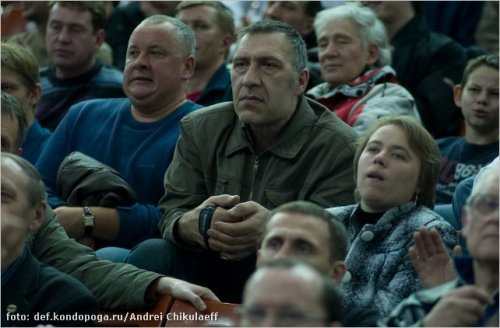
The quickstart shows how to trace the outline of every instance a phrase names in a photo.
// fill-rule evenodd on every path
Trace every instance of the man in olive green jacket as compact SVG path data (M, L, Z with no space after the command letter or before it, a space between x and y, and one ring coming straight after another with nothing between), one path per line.
M356 133L326 108L303 95L308 82L307 57L305 45L300 35L288 25L277 21L260 21L243 30L239 37L233 61L231 75L234 101L211 106L186 116L180 124L181 133L173 159L165 175L165 195L159 203L165 214L159 224L164 240L149 240L136 247L128 258L129 263L177 277L209 287L224 301L239 302L244 282L255 267L255 252L270 209L292 200L308 200L325 207L353 204L354 184L352 168Z

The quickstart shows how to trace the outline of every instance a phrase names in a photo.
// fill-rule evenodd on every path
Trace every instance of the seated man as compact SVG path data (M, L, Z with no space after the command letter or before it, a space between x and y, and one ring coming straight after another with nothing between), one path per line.
M232 100L232 95L230 74L225 62L229 49L234 39L234 23L232 11L219 1L183 1L176 8L177 13L175 17L191 27L196 37L196 65L192 76L189 80L187 86L187 98L201 105L207 106L218 103Z
M39 66L33 56L25 49L18 45L7 43L2 43L0 52L2 72L1 77L1 90L14 96L20 104L25 113L28 126L27 136L22 146L22 152L21 156L26 159L31 163L35 165L42 151L52 134L49 130L42 128L35 116L36 106L41 96L41 87L39 81Z
M497 162L482 173L474 185L470 196L467 201L462 217L463 225L462 233L465 238L470 256L459 257L455 258L455 265L459 275L457 279L430 289L426 289L415 293L399 304L397 308L386 318L380 323L386 326L482 326L494 316L498 316L499 306L499 273L498 269L499 263L499 183L500 167Z
M98 260L91 249L80 244L68 237L64 229L59 223L51 208L47 205L45 219L39 229L30 233L26 243L31 252L38 260L78 279L96 296L100 307L110 310L119 309L131 310L142 308L153 303L162 295L168 295L183 300L190 301L200 312L206 308L202 298L218 300L216 296L209 290L180 280L162 276L158 274L141 270L127 264L117 264L107 261ZM21 135L17 124L11 124L9 129L2 128L2 140L12 140L11 146L1 149L14 154L25 141L15 137ZM8 98L15 102L15 98L3 92L3 101Z
M251 25L240 33L231 73L234 102L214 105L188 115L181 123L181 134L172 162L165 175L165 194L159 205L166 212L159 225L165 240L149 240L138 246L129 257L128 262L143 268L188 280L210 288L224 301L238 303L244 283L255 267L255 255L269 210L289 201L300 199L314 201L324 206L347 204L353 201L352 165L356 133L325 107L303 96L308 79L306 48L301 36L289 24L264 20Z
M0 108L1 112L1 150L7 152L19 155L21 155L22 151L21 145L25 139L28 130L28 126L26 116L17 99L13 96L2 91L1 94L1 104Z
M319 273L332 280L337 285L350 278L344 260L347 252L348 244L347 236L344 226L331 214L316 204L303 201L295 201L280 206L272 211L262 236L262 242L257 254L257 268L261 267L263 263L280 258L290 258L301 261L316 269ZM340 321L344 327L366 327L375 326L379 317L377 311L356 306L346 307Z
M123 97L122 76L120 71L105 66L96 60L97 52L105 38L104 26L106 17L104 2L92 1L55 1L50 3L50 11L46 35L46 46L51 65L41 70L42 96L37 106L36 116L42 126L53 131L65 116L71 106L86 99Z
M124 76L124 88L127 98L89 100L75 105L63 120L40 156L37 167L42 175L49 194L49 203L55 210L61 223L71 238L91 237L110 245L128 248L145 239L159 236L158 223L162 214L157 205L163 193L162 178L170 163L179 134L178 123L180 119L200 106L186 99L185 88L194 68L195 37L187 25L172 17L157 15L148 18L136 27L130 39ZM63 159L73 151L79 151L115 169L132 187L137 195L137 203L129 207L108 208L97 206L89 208L85 214L89 219L85 230L82 221L83 207L68 207L56 189L58 169Z
M97 313L97 301L90 291L78 280L47 265L40 263L32 254L25 244L27 236L41 226L45 219L47 205L45 188L39 174L31 164L18 156L2 152L1 159L1 186L2 194L1 221L2 243L1 252L2 288L1 298L2 310L2 327L44 324L71 326L87 326L92 323L90 317L87 322L82 316ZM54 315L66 315L78 314L80 317L61 320Z
M283 259L264 264L250 277L245 286L242 305L240 309L241 317L241 325L245 327L289 327L293 326L302 327L313 327L338 325L342 310L342 302L332 282L307 265L294 262L290 260Z

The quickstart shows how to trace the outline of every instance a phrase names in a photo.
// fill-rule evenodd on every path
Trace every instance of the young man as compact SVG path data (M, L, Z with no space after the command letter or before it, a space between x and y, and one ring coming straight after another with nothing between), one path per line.
M234 36L234 21L231 10L219 1L183 1L176 8L177 12L176 17L187 25L191 27L196 37L196 65L192 76L189 80L187 86L187 98L201 105L206 106L232 100L231 83L230 74L225 62L229 48L233 42Z
M46 48L52 65L41 70L42 97L37 106L36 115L42 126L54 131L71 106L83 100L98 98L112 98L123 97L122 80L122 75L120 71L105 66L96 59L96 55L105 38L104 26L106 17L105 8L103 2L89 1L57 1L51 4L46 34Z
M327 109L303 96L308 79L306 48L300 34L287 24L275 21L260 21L242 31L239 37L232 67L233 102L215 105L187 116L181 123L181 134L173 160L165 176L165 195L159 205L165 213L159 225L165 240L150 240L137 247L129 260L140 267L145 267L213 287L224 301L239 302L243 285L255 266L255 253L269 210L285 202L297 199L311 200L326 206L333 204L347 204L353 201L352 163L356 133ZM201 211L208 206L217 206L215 213L208 209ZM213 221L207 220L213 213ZM200 212L203 216L200 224Z
M35 164L52 133L48 129L42 128L35 116L36 106L41 96L41 86L39 82L39 65L31 53L20 46L9 43L2 43L0 51L2 72L1 77L1 90L12 95L16 98L25 113L28 129L27 134L21 147L22 151L21 156L29 161L30 163Z

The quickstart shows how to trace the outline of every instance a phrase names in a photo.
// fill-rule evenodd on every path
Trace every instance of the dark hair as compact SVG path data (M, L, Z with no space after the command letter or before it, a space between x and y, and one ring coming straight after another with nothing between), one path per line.
M348 245L348 239L345 227L338 218L320 206L314 203L306 201L291 201L293 202L286 203L276 208L270 212L269 220L277 213L290 213L307 215L318 219L325 222L328 226L330 242L329 248L330 248L331 261L344 260L347 253ZM267 232L267 224L262 236L264 237Z
M195 36L191 28L177 18L172 17L164 15L153 15L143 20L134 30L134 31L143 26L149 26L163 24L170 24L175 28L175 32L174 36L177 42L179 51L184 58L195 55L196 41Z
M235 29L233 12L226 6L222 2L218 1L181 1L175 9L177 14L181 10L198 6L206 6L211 7L216 9L216 20L220 30L224 33L230 34L233 39L235 35Z
M421 164L418 180L418 185L420 189L416 203L418 205L423 205L432 209L435 204L435 192L441 161L441 155L437 143L426 129L412 117L408 116L387 116L389 117L378 118L375 122L358 141L357 148L353 163L353 172L355 181L357 181L358 163L361 155L372 135L380 128L387 125L394 125L402 129L408 141L409 146L419 159ZM355 196L359 199L359 194Z
M236 46L238 49L239 43L244 36L249 35L259 34L284 33L289 43L292 56L292 64L296 72L299 73L307 67L307 52L305 43L301 35L290 25L284 22L268 20L263 20L252 24L242 29L237 39Z
M319 296L324 312L326 315L324 323L329 324L335 321L342 321L344 310L342 298L335 285L332 279L324 276L314 268L304 263L288 258L280 258L275 260L265 262L260 266L258 270L261 270L265 268L275 268L288 270L292 270L296 268L304 267L309 269L317 274L319 279L321 279L321 293Z
M2 158L7 158L15 162L23 171L27 175L29 179L27 189L29 199L32 205L35 205L47 199L45 188L42 178L40 174L32 163L17 155L5 152L1 153Z
M0 51L1 55L1 65L2 69L9 69L15 72L21 76L24 84L29 90L35 89L36 85L39 81L39 70L40 68L38 63L34 56L26 48L14 43L8 43L2 42Z
M317 13L324 9L324 8L321 1L308 1L304 2L304 13L309 17L313 18L315 17Z
M3 91L1 93L1 113L6 114L13 119L15 119L18 125L17 134L15 147L20 148L24 142L25 139L28 132L28 124L25 112L15 97Z
M57 3L62 7L73 9L82 12L89 12L91 15L91 19L94 32L96 32L101 29L104 29L106 21L106 9L104 3L101 1L51 1L48 8L52 9Z
M499 55L481 55L468 61L462 77L461 84L462 87L465 87L471 74L478 68L482 66L486 66L494 69L499 70Z

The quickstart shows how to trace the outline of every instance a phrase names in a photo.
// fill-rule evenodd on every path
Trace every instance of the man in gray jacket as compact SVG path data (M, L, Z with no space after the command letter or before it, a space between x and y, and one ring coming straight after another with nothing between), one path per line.
M180 126L181 135L172 161L165 175L165 194L159 204L165 213L159 225L164 240L149 240L136 247L127 260L138 266L184 279L212 288L223 301L236 302L240 300L243 284L255 267L255 252L270 209L292 200L309 200L325 207L352 203L354 188L352 166L356 136L354 131L321 105L303 96L310 75L306 68L307 58L306 47L299 33L287 24L274 21L260 21L243 30L238 39L231 72L233 101L214 105L185 117Z

